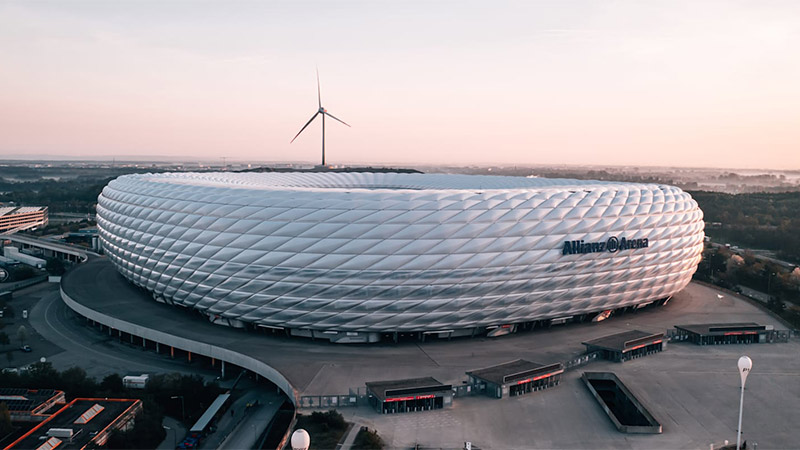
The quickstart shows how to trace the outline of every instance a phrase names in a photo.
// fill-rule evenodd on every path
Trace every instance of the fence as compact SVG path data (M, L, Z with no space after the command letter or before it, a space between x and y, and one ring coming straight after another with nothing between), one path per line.
M577 368L589 363L597 360L601 355L601 351L596 351L581 355L571 360L564 362L565 370L569 370Z
M366 396L364 396L363 401L359 395L318 395L316 396L308 395L300 397L300 401L299 408L310 408L317 409L348 407L354 407L366 403Z

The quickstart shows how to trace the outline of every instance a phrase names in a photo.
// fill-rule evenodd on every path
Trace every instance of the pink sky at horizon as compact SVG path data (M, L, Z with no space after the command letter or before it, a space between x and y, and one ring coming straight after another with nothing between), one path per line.
M143 155L239 160L319 162L320 123L312 124L291 146L288 142L317 109L315 67L320 69L323 106L353 128L326 121L328 163L485 164L558 164L800 169L800 3L796 2L466 2L7 2L0 3L0 157L34 155L97 157Z

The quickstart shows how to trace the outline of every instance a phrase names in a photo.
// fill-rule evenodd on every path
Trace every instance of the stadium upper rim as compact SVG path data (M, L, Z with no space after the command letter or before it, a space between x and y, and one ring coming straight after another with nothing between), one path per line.
M340 189L413 191L418 190L447 191L499 191L518 190L531 191L554 190L669 190L677 188L665 185L607 181L549 178L537 178L485 175L361 172L332 173L308 172L274 172L252 173L214 172L201 173L195 172L175 172L173 173L139 174L126 176L127 179L138 178L157 183L203 187L233 188L259 190L317 190Z

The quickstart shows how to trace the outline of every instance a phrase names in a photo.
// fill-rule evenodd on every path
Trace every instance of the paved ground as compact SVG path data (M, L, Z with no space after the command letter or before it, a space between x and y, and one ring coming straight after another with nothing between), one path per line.
M800 415L796 406L800 393L800 364L795 356L800 349L796 339L788 344L710 347L697 347L686 344L672 344L666 353L618 365L599 363L588 366L588 370L613 369L648 405L664 426L664 434L657 436L628 436L617 433L577 379L579 372L567 373L561 387L508 401L483 398L457 399L453 410L381 417L367 409L341 410L347 414L357 414L361 423L371 423L392 446L408 446L418 443L428 446L459 447L468 440L483 448L597 448L601 447L646 448L707 448L710 443L734 438L738 399L736 361L741 354L748 353L755 361L746 396L745 433L749 440L761 443L762 448L796 448L800 439ZM754 321L782 328L777 320L736 296L693 283L663 307L645 309L596 324L569 325L496 339L483 338L414 343L363 345L338 345L297 338L279 338L213 325L184 310L154 302L145 293L131 286L102 259L80 266L65 279L64 290L85 306L136 324L223 347L258 358L283 374L301 394L343 394L367 381L432 375L443 382L458 384L465 380L464 371L520 358L543 362L565 360L584 351L581 342L625 330L663 331L677 324Z
M167 450L174 449L179 441L180 442L186 434L186 428L177 420L165 415L162 425L165 429L166 433L166 437L157 448L157 450Z
M45 356L59 371L76 366L86 369L88 375L100 379L112 373L124 374L139 373L173 373L198 374L209 380L215 379L218 373L196 365L188 364L182 360L173 360L165 356L120 342L116 339L87 326L61 300L56 284L42 283L38 289L27 294L32 302L29 306L29 328L33 331L31 339L32 354L24 360L17 355L13 363L21 365L39 360L39 356Z
M2 330L9 336L11 343L5 346L0 345L0 351L2 355L0 359L0 366L9 368L22 367L37 361L42 357L48 358L64 350L52 341L47 339L39 333L33 322L33 318L30 314L41 297L45 295L57 293L59 285L44 282L13 292L13 298L9 303L15 312L15 317L5 317L0 320L3 324ZM21 343L16 336L21 325L27 329L29 336L24 342L31 347L32 352L28 353L19 350ZM28 319L23 319L23 313L26 309L29 313Z
M361 428L361 424L360 424L351 418L351 422L353 422L353 426L351 426L341 444L341 448L337 450L349 450L351 449L358 434Z
M232 427L227 431L225 439L215 445L209 440L203 448L234 449L242 449L253 448L275 414L285 399L282 394L259 387L249 389L242 402L234 406L235 412L231 422ZM245 410L244 405L249 402L253 403L258 400L259 404Z
M737 287L739 287L742 291L743 294L749 297L759 301L765 304L769 302L769 296L767 293L761 292L741 285Z
M456 447L469 440L481 448L647 448L651 449L706 448L712 443L720 443L726 439L734 441L738 416L739 384L736 362L743 353L749 355L754 361L753 371L748 379L743 420L744 439L759 444L759 448L798 448L800 413L796 405L800 397L800 362L795 356L800 350L800 344L795 340L787 344L702 347L684 343L672 345L663 353L620 364L604 362L589 365L583 370L615 372L663 425L663 435L623 435L616 430L579 379L582 370L567 372L559 386L529 395L499 400L482 397L456 398L453 409L409 414L381 415L368 408L340 409L346 418L376 430L390 447L411 447L416 443L429 447Z

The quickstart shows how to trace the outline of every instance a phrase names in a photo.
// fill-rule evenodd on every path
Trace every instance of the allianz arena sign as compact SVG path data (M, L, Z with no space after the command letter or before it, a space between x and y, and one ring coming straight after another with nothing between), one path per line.
M627 239L624 237L620 239L615 236L611 236L606 242L597 242L587 243L583 240L579 240L565 241L562 251L562 255L597 253L605 252L614 253L624 250L645 248L649 247L649 238Z

